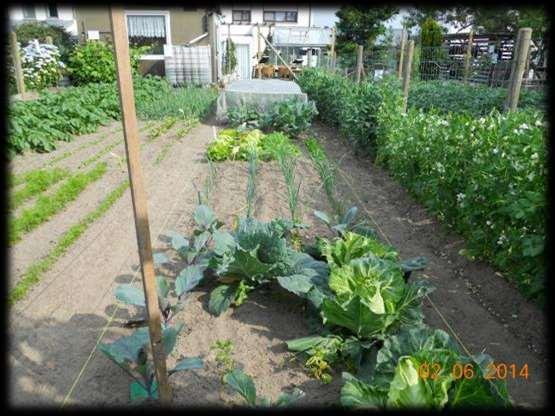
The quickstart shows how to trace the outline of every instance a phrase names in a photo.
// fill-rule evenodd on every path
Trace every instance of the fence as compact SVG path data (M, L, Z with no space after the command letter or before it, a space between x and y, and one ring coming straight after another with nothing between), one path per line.
M511 70L514 60L513 49L508 50L505 44L495 50L488 48L478 42L472 46L469 54L468 44L449 44L439 47L423 47L415 44L412 68L412 79L425 81L438 80L455 80L468 83L472 85L484 85L490 87L508 87L511 76ZM361 69L361 79L379 79L385 75L399 74L400 60L403 54L400 46L375 46L363 51L363 59ZM324 54L315 61L312 66L330 68L356 80L357 73L357 50L347 53L338 54L334 60L329 54ZM526 88L541 88L546 84L545 68L532 68L527 61L521 85Z
M210 46L196 46L190 47L173 45L171 48L171 56L165 56L165 64L166 78L172 85L189 84L202 85L212 83L210 51Z

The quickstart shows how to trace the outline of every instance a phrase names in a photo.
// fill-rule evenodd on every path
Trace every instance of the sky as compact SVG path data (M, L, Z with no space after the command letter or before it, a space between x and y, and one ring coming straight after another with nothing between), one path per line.
M312 25L317 26L325 26L332 27L338 19L335 15L335 12L339 10L340 6L326 5L322 5L320 6L313 6L312 11ZM401 9L401 11L390 19L385 25L394 29L402 29L402 19L407 13L406 9ZM454 33L458 30L451 25L447 25L443 23L441 25L447 27L449 33ZM461 31L466 33L469 29Z

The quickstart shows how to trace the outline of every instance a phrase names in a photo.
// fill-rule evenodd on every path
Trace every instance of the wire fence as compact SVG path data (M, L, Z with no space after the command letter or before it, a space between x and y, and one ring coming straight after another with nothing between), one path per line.
M494 53L477 53L467 56L466 46L448 47L422 47L416 44L414 51L411 76L411 80L428 81L459 81L474 85L506 88L509 84L514 57L503 54L499 51ZM361 80L377 80L387 75L399 75L399 64L403 54L399 46L377 46L363 52L363 60ZM327 68L343 74L348 77L356 78L357 68L357 50L349 53L340 53L333 59L328 51L313 62L312 66ZM527 65L522 84L523 88L543 88L547 81L544 71L536 70Z

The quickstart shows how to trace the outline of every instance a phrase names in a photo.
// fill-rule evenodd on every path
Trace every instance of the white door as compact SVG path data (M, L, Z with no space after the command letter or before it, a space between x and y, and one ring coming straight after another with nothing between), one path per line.
M252 70L251 66L250 49L250 44L236 44L237 67L237 71L240 79L251 79L251 74Z

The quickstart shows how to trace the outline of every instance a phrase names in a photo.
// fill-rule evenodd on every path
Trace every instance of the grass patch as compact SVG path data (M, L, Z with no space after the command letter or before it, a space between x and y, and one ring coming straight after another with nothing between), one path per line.
M32 171L27 178L25 185L22 189L15 191L10 199L10 208L11 210L15 209L28 199L47 190L52 185L69 176L69 171L65 169L56 168L51 170L40 170Z
M87 229L90 225L104 214L123 194L129 186L128 180L125 180L102 201L97 208L86 216L76 224L74 225L65 233L57 244L46 257L35 263L28 268L22 278L9 293L8 298L8 304L12 305L23 298L34 284L38 283L44 273L48 271L52 266L68 249Z
M10 246L19 241L25 233L29 232L48 220L52 216L63 209L68 203L76 199L81 192L85 189L87 185L97 180L104 175L107 169L106 163L99 163L91 170L85 173L78 173L70 177L58 190L53 196L39 196L33 207L24 210L19 217L10 222L9 235L9 244Z

